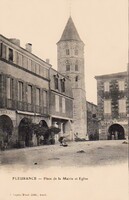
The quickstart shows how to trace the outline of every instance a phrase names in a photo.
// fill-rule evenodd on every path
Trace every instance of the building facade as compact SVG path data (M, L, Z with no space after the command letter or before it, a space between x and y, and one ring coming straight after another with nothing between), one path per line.
M87 105L87 127L88 139L91 140L98 140L99 138L99 134L98 129L99 131L98 122L98 110L97 105L96 105L93 103L87 101L86 103Z
M28 43L25 49L20 46L20 41L16 39L10 39L3 37L5 36L0 35L0 130L4 135L4 137L8 144L12 147L18 142L24 143L23 147L24 146L29 146L38 145L37 138L33 134L31 138L28 132L27 134L27 129L22 127L29 126L30 121L35 124L47 124L47 126L55 125L56 122L64 135L67 132L69 140L73 140L73 97L72 93L71 82L69 78L56 71L52 67L49 63L42 60L33 54L32 53L32 45Z
M98 109L99 127L99 138L102 139L121 139L128 138L127 130L128 130L127 112L128 104L129 104L127 96L128 94L127 72L120 72L122 73L117 73L113 74L98 76L95 77L97 81L97 91Z
M57 71L52 68L50 68L50 112L51 122L53 125L55 124L59 125L58 126L61 130L62 134L66 135L67 133L67 139L69 140L73 140L73 97L72 92L71 83L70 79L69 79Z
M0 127L1 131L3 131L7 141L12 146L18 141L20 140L25 143L25 146L29 146L33 139L34 138L29 138L27 132L23 139L22 130L23 124L27 123L27 120L31 119L34 123L38 123L41 121L45 121L49 125L51 124L50 120L49 105L49 84L50 86L49 71L51 65L45 62L31 53L32 48L31 44L27 44L26 49L20 48L20 41L16 39L8 39L0 35Z
M60 39L57 44L57 56L58 60L57 61L58 71L62 74L69 78L71 81L72 91L74 100L73 103L73 110L74 128L74 132L77 133L80 138L85 138L87 133L87 126L86 113L87 115L86 106L86 102L85 81L85 77L84 56L84 44L79 35L77 31L73 22L72 18L70 17L66 25L62 35Z

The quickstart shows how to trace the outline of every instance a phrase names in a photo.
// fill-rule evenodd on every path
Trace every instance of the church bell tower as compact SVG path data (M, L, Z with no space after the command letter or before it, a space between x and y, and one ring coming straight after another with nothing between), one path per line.
M78 33L71 17L72 16L70 16L60 39L57 44L57 61L58 71L69 78L71 81L73 96L74 99L73 104L73 108L74 128L74 133L78 133L78 137L83 138L85 138L87 133L87 120L86 101L85 80L84 58L84 44L80 37Z

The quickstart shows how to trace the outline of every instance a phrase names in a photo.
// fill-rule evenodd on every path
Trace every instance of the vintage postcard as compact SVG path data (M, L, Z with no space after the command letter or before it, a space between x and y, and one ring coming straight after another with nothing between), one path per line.
M129 76L128 53L128 0L114 0L10 0L0 0L0 16L1 20L0 31L0 177L1 185L0 200L72 200L70 199L79 200L126 200L129 198L128 181L128 145L129 123Z

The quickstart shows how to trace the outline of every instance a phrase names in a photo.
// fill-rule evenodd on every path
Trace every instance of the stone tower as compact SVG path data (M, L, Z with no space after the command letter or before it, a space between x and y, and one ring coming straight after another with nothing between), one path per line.
M58 71L70 78L71 82L74 100L73 110L74 126L74 133L78 133L79 138L85 138L87 133L87 129L86 102L85 81L84 59L84 44L80 37L78 33L71 17L69 17L68 21L61 37L57 44L57 61Z

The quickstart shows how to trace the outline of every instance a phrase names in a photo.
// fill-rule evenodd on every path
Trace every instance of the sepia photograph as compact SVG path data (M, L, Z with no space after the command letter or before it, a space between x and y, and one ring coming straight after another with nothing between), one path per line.
M1 185L0 200L65 200L77 199L100 200L128 200L129 196L128 184L129 178L128 170L129 144L128 140L129 130L129 58L128 26L129 4L128 0L10 0L0 0L0 16L1 20L0 31L0 177Z

